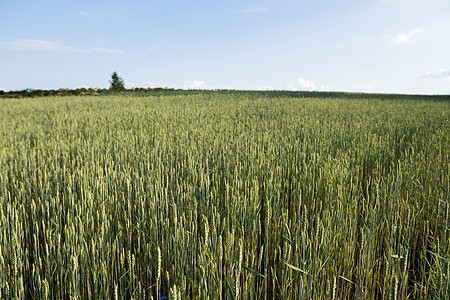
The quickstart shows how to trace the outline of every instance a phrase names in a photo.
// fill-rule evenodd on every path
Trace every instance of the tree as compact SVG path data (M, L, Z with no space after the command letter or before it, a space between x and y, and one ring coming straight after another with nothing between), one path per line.
M117 72L113 72L112 76L111 74L110 86L110 90L115 91L121 91L125 90L124 83L123 79L118 76Z

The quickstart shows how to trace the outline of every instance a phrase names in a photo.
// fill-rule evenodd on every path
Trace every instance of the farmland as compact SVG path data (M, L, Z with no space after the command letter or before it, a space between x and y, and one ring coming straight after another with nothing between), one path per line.
M402 97L398 99L385 98L357 99L346 97L298 97L294 94L222 92L204 92L51 97L21 99L0 99L0 298L159 299L164 296L170 299L439 299L450 298L450 101Z

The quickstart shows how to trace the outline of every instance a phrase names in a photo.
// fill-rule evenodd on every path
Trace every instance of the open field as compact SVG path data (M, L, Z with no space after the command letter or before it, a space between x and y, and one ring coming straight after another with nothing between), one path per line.
M122 95L20 99L0 99L0 298L159 299L163 296L182 299L444 299L450 297L450 101L407 99L298 98L295 94L220 92L192 92L155 95Z

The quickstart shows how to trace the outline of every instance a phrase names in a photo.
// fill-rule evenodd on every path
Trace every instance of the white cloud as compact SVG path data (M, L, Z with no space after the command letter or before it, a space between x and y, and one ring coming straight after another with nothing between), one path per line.
M266 8L251 8L249 9L248 9L237 11L237 13L244 13L248 14L257 13L262 13L267 12L270 10Z
M274 90L274 88L270 85L263 85L259 86L253 89L256 90L260 91L269 90Z
M420 29L416 29L405 33L400 33L396 35L396 36L392 38L386 37L396 44L402 44L413 43L415 42L413 39L414 36L423 31Z
M162 86L158 86L156 83L148 81L145 81L144 83L144 87L147 88L151 88L160 87Z
M83 89L81 88L87 89L91 88L91 86L85 85L77 85L72 88L77 89Z
M121 50L108 49L106 48L90 48L88 49L96 52L111 53L118 54L122 54L125 52Z
M94 14L93 13L81 10L80 12L79 10L79 14L84 17L94 17Z
M124 82L125 86L127 89L139 87L135 84L137 83L131 82L125 82L125 84Z
M155 88L164 87L178 89L194 89L203 90L226 89L232 89L234 88L230 85L218 86L207 84L205 81L201 80L185 80L181 81L174 82L168 83L166 83L147 81L142 84L146 88Z
M295 83L289 82L287 86L286 86L288 90L299 91L297 90L306 91L329 91L330 87L326 85L318 85L311 81L303 78L298 78L296 82Z
M59 42L39 40L20 39L13 42L0 42L0 49L12 51L43 51L62 52L83 53L87 52L86 50L69 46L63 45L65 44Z
M153 51L156 50L156 47L150 46L146 49L149 51Z
M206 86L206 82L202 80L194 80L194 81L183 84L183 88L186 89L207 89L211 87L207 85Z
M201 80L193 80L191 81L186 80L182 81L169 83L159 83L148 81L144 82L144 87L149 88L165 87L177 89L214 89L214 86L208 85L207 85L205 81Z
M230 85L219 86L215 85L207 84L205 81L201 80L194 80L192 81L184 81L181 86L182 89L193 89L206 90L225 89L232 89L234 88ZM175 84L175 88L181 88L176 84Z
M436 70L431 70L426 72L426 74L422 77L426 78L445 79L449 80L450 78L450 70L448 70L445 68L440 68Z
M125 52L119 50L110 49L104 48L91 48L85 49L69 46L66 45L60 42L40 40L20 39L12 42L0 42L0 49L11 51L40 51L55 52L78 53L101 52L106 53L110 53L121 54Z

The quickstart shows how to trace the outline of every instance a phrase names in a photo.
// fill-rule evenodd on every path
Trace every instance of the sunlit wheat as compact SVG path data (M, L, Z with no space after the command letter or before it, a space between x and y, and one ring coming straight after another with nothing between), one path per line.
M450 102L414 99L299 98L293 93L211 92L152 95L124 95L19 99L0 99L0 294L5 299L247 299L448 299L450 295L450 173L449 169L450 129Z

